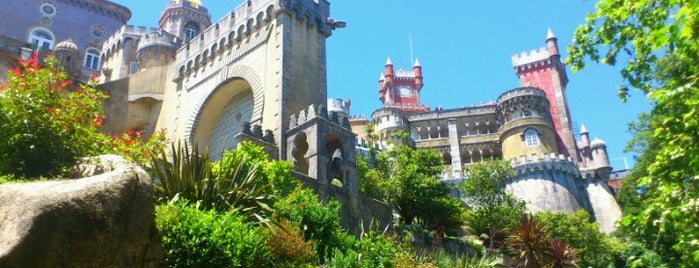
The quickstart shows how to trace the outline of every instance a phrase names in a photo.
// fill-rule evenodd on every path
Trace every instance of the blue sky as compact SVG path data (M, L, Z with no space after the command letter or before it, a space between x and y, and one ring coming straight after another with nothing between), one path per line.
M583 22L586 14L594 10L595 1L573 0L551 0L511 1L501 0L479 1L451 0L436 1L398 0L331 0L331 17L348 22L346 28L336 30L327 42L328 97L351 99L351 114L370 116L371 112L381 106L378 97L377 81L387 57L391 57L395 68L410 69L411 65L410 39L412 39L412 53L422 64L425 83L421 94L423 103L433 108L439 105L445 108L455 108L494 100L503 92L518 86L518 81L511 65L511 55L543 46L548 27L556 34L563 57L567 55L565 47L570 45L575 28ZM618 84L622 82L617 68L592 64L575 74L568 68L569 81L567 95L573 122L587 125L591 138L598 137L606 141L611 162L615 170L624 169L623 157L632 165L634 156L621 152L631 135L626 132L628 122L635 120L637 114L651 108L641 91L632 91L628 103L621 103L616 94ZM113 2L128 6L134 14L129 24L153 27L157 26L159 15L169 0L118 0ZM212 21L216 21L244 1L201 0L212 14Z

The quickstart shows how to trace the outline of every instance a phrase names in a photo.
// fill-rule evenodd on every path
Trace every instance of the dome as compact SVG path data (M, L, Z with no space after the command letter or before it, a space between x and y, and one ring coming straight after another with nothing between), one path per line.
M605 146L606 148L606 143L602 140L598 138L595 138L591 143L590 147L596 147Z
M78 47L76 43L71 39L68 39L58 43L55 47L54 50L70 50L74 52L76 52L78 51Z

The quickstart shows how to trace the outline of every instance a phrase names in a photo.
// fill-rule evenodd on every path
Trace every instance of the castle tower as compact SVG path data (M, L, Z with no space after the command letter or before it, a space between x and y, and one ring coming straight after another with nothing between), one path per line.
M340 182L345 191L353 195L358 195L358 172L356 164L356 135L351 130L348 115L337 111L329 111L322 105L317 107L312 105L307 109L302 111L297 115L291 115L287 141L287 153L286 158L294 162L294 170L304 175L317 180L319 184L327 186L335 180Z
M176 52L181 43L181 39L176 36L161 30L150 32L141 37L138 46L137 52L138 68L141 69L159 66L166 66L175 61Z
M200 0L171 0L163 11L159 20L159 24L160 28L168 32L185 40L189 40L200 34L205 29L211 25L211 18L209 12L202 4Z
M569 109L568 108L565 91L568 80L564 64L561 61L557 43L557 39L549 28L546 41L546 46L538 49L512 56L512 61L514 69L520 81L520 86L528 86L537 87L543 89L550 104L550 113L557 136L558 151L562 154L573 157L577 160L578 153L572 129Z
M395 71L392 63L389 57L384 67L384 73L379 79L379 98L386 108L396 108L409 113L414 112L428 112L430 107L424 106L420 103L420 92L423 86L422 68L418 60L415 61L412 71L407 71L401 70Z
M532 87L522 87L513 89L502 94L497 101L497 115L501 125L500 130L500 143L502 146L503 159L509 160L526 156L556 153L559 151L557 146L555 129L552 128L551 119L549 111L549 105L544 91L538 88Z

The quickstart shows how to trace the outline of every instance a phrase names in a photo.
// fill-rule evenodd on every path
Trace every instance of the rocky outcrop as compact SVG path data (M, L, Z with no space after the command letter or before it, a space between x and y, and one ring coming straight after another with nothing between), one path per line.
M86 174L93 177L72 180L0 185L0 267L158 267L162 264L163 255L153 228L154 208L152 186L149 176L139 167L114 156L102 156L81 163L76 171L81 174Z

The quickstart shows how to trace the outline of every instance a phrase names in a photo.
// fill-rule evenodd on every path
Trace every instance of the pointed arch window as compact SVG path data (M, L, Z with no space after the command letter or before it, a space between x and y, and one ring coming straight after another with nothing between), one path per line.
M524 132L524 139L526 147L538 147L540 144L539 136L538 132L534 129L529 129Z
M28 37L28 42L33 44L40 48L53 49L55 41L54 35L48 30L43 28L36 28L30 32L29 39Z
M100 51L94 48L90 48L86 51L85 56L84 67L94 70L99 70L100 58Z

